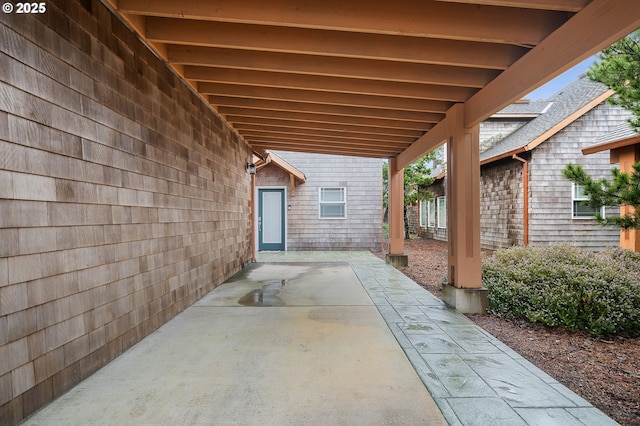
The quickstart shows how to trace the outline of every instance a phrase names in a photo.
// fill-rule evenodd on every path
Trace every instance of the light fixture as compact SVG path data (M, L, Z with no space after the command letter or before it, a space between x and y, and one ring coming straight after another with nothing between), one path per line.
M256 173L256 165L252 163L248 162L247 162L246 166L247 170L250 175L255 175Z

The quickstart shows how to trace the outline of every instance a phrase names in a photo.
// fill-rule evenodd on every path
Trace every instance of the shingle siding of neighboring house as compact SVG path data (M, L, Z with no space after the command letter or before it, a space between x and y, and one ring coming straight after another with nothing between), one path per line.
M382 242L382 160L353 157L286 152L277 152L277 155L304 173L307 179L305 183L296 185L295 196L292 196L288 174L272 165L267 166L259 172L258 186L287 186L287 199L286 204L292 207L287 213L287 250L365 250L380 251ZM346 219L319 219L319 189L323 187L346 187Z
M629 115L628 111L604 102L597 105L555 133L539 145L527 151L523 147L576 112L583 105L587 104L605 93L607 88L584 79L565 88L549 100L549 107L538 111L543 113L539 118L531 119L530 123L520 127L502 141L490 145L481 155L481 159L488 162L481 167L481 243L484 248L494 249L523 244L524 229L523 168L522 162L512 159L509 152L520 149L519 156L529 161L529 204L528 208L529 244L536 246L566 243L592 250L599 250L618 245L619 233L618 229L601 227L593 218L577 219L572 218L572 183L563 178L561 171L569 163L580 164L593 178L612 177L608 152L583 156L581 149L592 145L608 132L625 122ZM499 113L481 124L481 134L490 138L509 128L503 124ZM422 227L421 235L442 240L447 240L445 229ZM439 180L430 188L437 196L443 193L447 177ZM607 208L606 214L618 215L618 208Z
M622 123L629 117L625 110L603 103L598 106L547 141L532 151L532 159L530 165L530 197L529 240L531 245L549 245L563 242L594 250L600 250L609 246L617 246L619 242L619 232L616 228L601 227L592 219L572 219L572 183L562 177L561 170L569 163L580 164L594 178L611 177L611 167L608 152L582 156L581 149L591 145L606 132ZM618 215L618 208L608 209L606 214Z
M524 203L523 194L523 164L517 160L507 159L482 169L481 176L481 244L484 248L495 249L523 244L524 229L523 210Z

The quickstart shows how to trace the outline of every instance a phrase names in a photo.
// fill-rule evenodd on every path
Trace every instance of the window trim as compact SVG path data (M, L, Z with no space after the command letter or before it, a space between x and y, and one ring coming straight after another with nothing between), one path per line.
M574 182L572 182L571 191L571 220L594 220L595 212L589 216L576 216L576 202L587 201L588 197L585 196L581 197L576 197L576 188L583 185L578 185ZM600 215L605 217L605 206L600 206Z
M446 196L437 197L437 227L440 229L447 229L447 213ZM443 202L444 204L444 209L441 208ZM442 210L444 210L444 215L442 211Z
M435 228L437 223L436 198L433 198L428 201L427 206L427 227L430 228ZM431 222L431 215L433 212L433 222Z
M419 200L419 226L422 228L426 227L427 218L426 213L427 215L426 209L427 211L426 201L424 200ZM423 216L423 212L425 213Z
M318 187L318 218L322 220L342 220L347 219L347 187L330 186L325 187ZM322 206L326 204L340 204L344 205L343 212L344 212L343 216L339 217L324 217L322 214ZM342 190L343 197L342 201L323 201L322 198L323 191L328 189L337 189Z

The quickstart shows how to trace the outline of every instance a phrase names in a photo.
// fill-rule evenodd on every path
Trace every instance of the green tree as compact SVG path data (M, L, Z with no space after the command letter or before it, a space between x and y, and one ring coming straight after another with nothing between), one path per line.
M418 200L427 200L431 199L432 195L426 188L433 183L434 179L431 175L431 165L436 157L435 151L424 156L404 169L404 204L407 205L415 204ZM388 206L388 164L385 160L383 164L383 203L385 210Z
M612 169L613 180L604 179L594 180L586 173L580 165L568 164L563 171L564 177L575 183L584 187L584 194L590 199L584 202L595 209L601 206L630 206L635 208L631 212L619 217L603 217L598 213L595 217L600 224L616 226L622 229L640 229L640 162L633 165L633 173L624 173L616 168Z
M640 29L603 50L598 56L600 61L596 63L588 70L587 75L591 80L601 83L615 91L615 95L609 98L608 102L614 105L618 105L632 112L633 116L629 122L636 132L640 132ZM630 206L635 208L633 212L620 217L611 217L603 218L600 214L596 214L596 220L603 225L610 225L625 229L640 229L640 163L635 163L632 173L624 173L615 168L612 171L613 176L612 180L603 179L594 180L578 165L568 164L563 171L564 177L584 187L584 193L589 199L586 203L595 209L601 206Z
M427 189L435 180L431 175L431 166L436 158L436 152L434 151L424 156L404 169L404 216L405 238L409 238L409 233L406 206L415 204L420 200L430 200L433 196L431 192ZM386 220L388 205L388 181L389 177L388 162L383 162L383 204L385 212L385 220Z
M615 91L616 95L609 98L608 102L614 105L618 105L632 112L634 117L629 120L630 124L636 131L640 132L640 29L610 46L597 55L599 62L595 63L587 72L588 78L602 84Z

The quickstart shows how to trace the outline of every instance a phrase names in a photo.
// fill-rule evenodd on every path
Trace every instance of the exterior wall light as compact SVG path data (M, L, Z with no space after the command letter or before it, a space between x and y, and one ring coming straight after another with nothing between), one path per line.
M256 173L256 165L248 162L246 165L247 170L250 175L255 175Z

